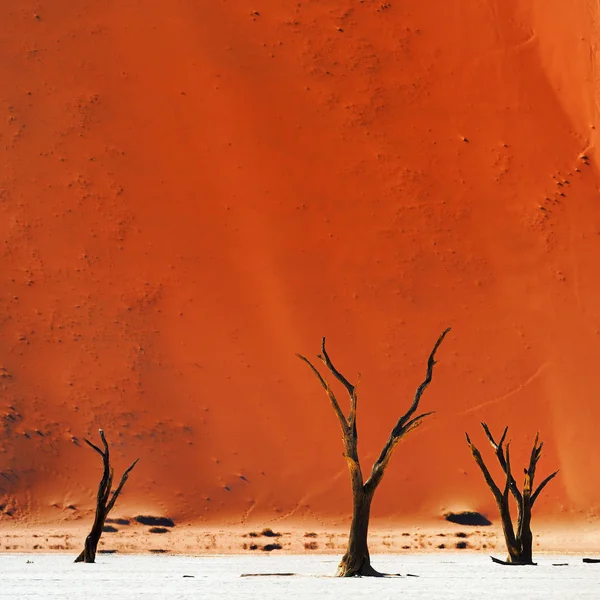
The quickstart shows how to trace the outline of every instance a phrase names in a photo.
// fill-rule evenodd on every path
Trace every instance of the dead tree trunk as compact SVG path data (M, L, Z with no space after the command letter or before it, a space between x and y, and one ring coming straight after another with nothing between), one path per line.
M86 439L84 441L94 450L102 456L104 469L102 478L98 489L95 519L90 533L86 538L84 548L74 562L94 563L98 544L103 531L106 518L114 506L127 480L130 473L140 459L136 459L124 473L118 486L111 494L114 471L110 464L109 448L103 430L100 428L99 432L104 447L104 451Z
M481 470L488 486L494 495L500 514L508 555L506 564L527 565L533 565L532 553L533 543L533 536L531 530L532 509L539 495L546 485L557 475L558 471L551 474L542 481L536 490L532 493L537 463L540 459L543 443L539 443L539 434L536 434L528 468L524 470L525 476L523 488L519 490L511 471L509 447L510 441L504 444L508 430L507 426L497 444L487 425L481 423L487 437L495 451L496 456L506 477L503 492L496 484L485 464L479 451L472 443L467 433L467 442L475 461ZM511 516L509 502L509 491L516 503L518 512L516 533ZM495 562L503 563L494 558Z
M417 389L412 404L408 410L397 422L379 457L373 466L370 476L365 482L361 470L357 447L358 441L356 418L357 402L356 386L351 384L333 365L326 351L324 337L321 346L321 353L318 357L332 374L345 387L350 399L350 410L347 418L342 410L328 382L305 356L297 356L308 364L327 394L341 427L346 459L350 473L353 502L353 513L347 549L338 567L337 576L341 577L362 576L384 576L371 566L368 545L368 531L372 499L397 444L408 432L418 427L423 419L432 413L424 413L414 416L423 393L432 379L436 351L450 330L448 327L438 338L428 358L426 377Z

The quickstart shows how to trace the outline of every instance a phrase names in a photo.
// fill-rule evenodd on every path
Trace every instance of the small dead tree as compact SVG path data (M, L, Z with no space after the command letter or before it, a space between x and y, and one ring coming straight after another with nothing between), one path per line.
M356 385L352 385L333 365L326 351L324 338L322 338L321 353L318 357L332 374L345 387L350 399L350 410L347 418L342 410L328 382L308 359L298 354L297 356L309 366L325 390L340 424L345 451L344 456L347 462L350 474L353 502L353 512L347 549L338 567L337 576L341 577L362 576L384 576L371 566L368 545L368 532L371 504L375 491L380 484L393 452L399 441L409 432L419 426L423 419L434 413L430 412L413 416L417 410L422 395L432 379L436 351L450 330L448 327L438 338L428 358L426 377L417 389L412 404L405 414L398 419L379 457L374 464L370 475L365 482L361 469L357 447L358 443L357 424L357 397Z
M531 528L532 509L541 492L552 479L557 475L558 470L546 477L533 492L536 467L541 455L543 442L539 442L539 432L535 437L528 468L523 470L525 476L522 490L519 489L511 471L509 443L504 444L509 427L505 428L500 440L496 442L487 424L481 423L484 431L495 453L506 479L502 490L495 482L483 460L480 452L472 443L467 433L466 436L467 442L475 461L481 470L488 486L494 495L500 514L506 544L508 552L508 557L506 561L501 561L492 557L493 561L501 564L522 565L533 565L532 554L533 539ZM517 505L518 515L516 532L511 518L509 502L510 494L514 497Z
M99 432L104 447L104 451L87 439L83 440L102 457L104 469L102 478L98 489L95 519L90 533L86 538L84 548L74 562L94 563L98 544L104 528L106 518L114 506L127 480L130 473L140 459L136 459L124 473L118 486L111 494L114 471L110 464L109 447L102 429Z

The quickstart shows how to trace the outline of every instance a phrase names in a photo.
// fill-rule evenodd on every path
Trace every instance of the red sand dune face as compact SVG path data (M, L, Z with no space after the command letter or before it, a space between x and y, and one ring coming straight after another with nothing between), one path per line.
M585 517L600 510L597 438L600 350L600 209L595 155L597 14L590 14L587 1L497 0L493 2L315 2L178 2L25 0L0 4L0 343L2 427L0 462L2 492L15 499L24 518L55 521L92 504L101 464L80 441L104 426L119 470L141 456L123 496L120 510L167 514L176 519L238 522L249 517L309 517L331 524L350 513L349 483L336 419L321 388L293 353L315 355L324 334L333 360L350 377L361 371L359 422L364 469L369 467L424 374L426 356L443 327L452 326L422 408L437 413L399 446L374 504L374 517L427 519L452 509L480 509L495 518L493 502L463 440L466 429L486 452L479 421L511 426L515 469L525 462L536 429L547 443L539 474L562 469L539 503L538 515Z

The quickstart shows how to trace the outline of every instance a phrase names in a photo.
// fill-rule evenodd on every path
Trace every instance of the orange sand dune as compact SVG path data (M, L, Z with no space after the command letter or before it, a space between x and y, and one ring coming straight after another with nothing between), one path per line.
M374 517L419 522L456 509L477 509L496 519L493 502L463 440L466 429L486 452L479 421L511 426L515 469L526 460L536 429L547 443L538 473L562 470L539 503L538 515L586 520L600 513L597 432L600 419L600 206L597 156L599 16L587 0L402 1L206 2L24 0L0 3L0 403L0 493L13 520L59 522L92 507L101 464L81 440L103 426L112 442L117 470L141 456L120 503L121 514L167 514L177 521L242 524L251 519L306 519L334 527L349 516L349 486L336 419L321 388L294 352L315 356L324 334L332 357L349 378L361 371L359 418L362 454L367 469L423 378L427 354L443 327L452 326L422 408L437 413L399 446L374 505Z

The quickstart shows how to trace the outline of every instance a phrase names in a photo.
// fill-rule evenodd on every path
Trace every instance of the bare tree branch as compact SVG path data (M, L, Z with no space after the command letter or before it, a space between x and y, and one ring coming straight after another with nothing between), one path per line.
M123 474L120 482L117 488L112 494L112 496L106 507L106 515L108 515L114 506L116 501L124 486L127 480L130 473L139 461L138 457Z
M424 418L431 415L435 414L435 411L431 411L429 412L420 414L412 419L403 426L402 432L400 436L397 437L401 438L404 437L408 432L414 429L419 426Z
M508 425L504 430L500 440L497 444L487 424L483 422L481 424L490 443L494 449L498 460L505 474L507 473L507 462L504 453L503 445L508 431ZM510 482L510 490L519 505L522 501L522 495L518 488L516 481L511 473Z
M500 503L502 499L503 495L490 473L482 457L480 452L477 448L471 441L468 433L465 433L468 445L476 463L479 467L489 488L490 488L497 502Z
M350 397L350 411L348 419L349 426L355 438L357 438L357 399L358 401L357 389L360 382L361 373L358 373L356 385L354 386L353 391Z
M103 462L103 474L98 489L95 516L93 525L91 530L85 541L84 549L76 559L75 562L81 562L94 563L98 544L103 531L105 521L109 513L112 509L127 480L130 473L137 463L139 458L124 472L119 485L115 491L111 493L114 475L114 471L110 465L110 456L108 443L104 435L104 431L100 428L99 433L104 447L104 451L86 439L85 442L96 452L102 456Z
M84 438L84 442L88 444L89 446L103 457L104 457L104 452L97 446L91 442L87 439Z
M381 452L379 457L373 466L371 475L364 485L370 488L375 488L380 482L383 472L389 461L392 453L398 442L408 431L416 426L415 421L419 423L426 416L431 413L423 414L415 420L410 421L418 406L423 393L432 380L433 370L436 363L435 358L436 352L451 328L447 327L442 333L437 340L428 358L426 377L417 389L411 406L405 414L398 420ZM410 422L410 428L406 427Z
M425 390L432 381L433 369L436 363L435 358L436 352L446 336L452 329L448 326L442 333L437 340L428 358L426 376L423 382L418 386L411 406L407 412L400 418L395 428L398 429L402 427L411 417L417 409L421 398Z
M319 355L319 357L338 380L343 384L352 399L354 392L354 387L335 367L332 363L328 354L326 350L326 338L324 337L322 338L321 349L322 355Z
M353 513L347 549L338 568L337 575L342 577L355 576L376 576L381 575L371 567L367 541L371 502L375 491L383 476L384 471L392 454L393 449L403 436L420 424L422 420L433 413L423 413L413 417L423 393L431 380L436 350L450 329L446 329L438 339L429 357L426 378L417 390L413 403L407 412L396 424L378 460L373 466L372 472L367 482L363 484L363 477L357 447L358 441L357 426L357 388L360 381L360 373L355 386L351 384L347 378L334 366L326 350L326 339L322 337L321 354L317 356L349 394L350 406L348 417L346 417L327 381L308 359L301 355L297 354L300 359L307 363L327 393L341 426L345 451L344 456L350 473L353 503Z
M538 497L541 492L545 487L559 472L559 469L545 478L540 484L536 490L531 497L531 505L534 505Z
M296 356L306 363L311 369L318 379L325 390L328 396L342 428L344 435L345 435L349 427L348 422L338 403L336 398L333 392L330 388L328 382L324 379L320 373L309 360L300 354L296 354Z
M509 428L505 428L499 442L496 443L490 430L486 424L482 423L484 431L493 448L506 476L504 491L501 495L498 488L486 467L479 452L473 445L467 433L467 442L475 460L482 471L487 484L496 500L500 514L509 556L506 562L495 560L504 564L534 564L532 559L533 537L531 530L532 507L540 493L557 472L553 473L547 477L532 495L533 480L537 463L540 457L543 444L539 443L539 436L536 435L529 462L529 467L524 470L525 476L522 491L518 490L512 473L510 461L510 442L503 446ZM509 490L517 501L518 512L517 531L516 535L510 512L509 499Z
M510 461L509 444L508 442L505 449L506 465L506 481L503 496L505 502L508 506L509 492L512 478Z
M543 447L543 443L538 444L539 440L539 432L537 432L532 449L530 459L529 465L527 471L531 480L531 485L533 485L537 463L541 456L541 452Z
M104 431L103 429L99 429L99 434L103 443L104 447L105 454L108 458L109 456L109 447L107 441L105 437Z

